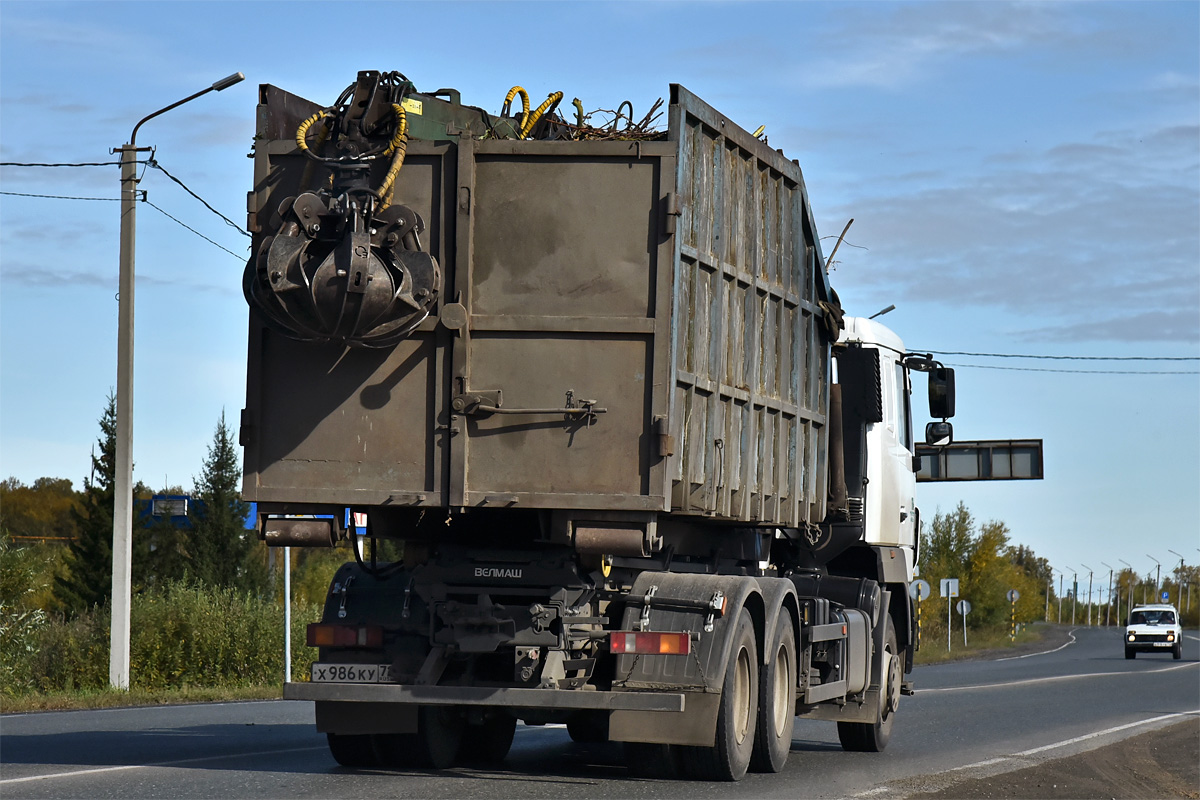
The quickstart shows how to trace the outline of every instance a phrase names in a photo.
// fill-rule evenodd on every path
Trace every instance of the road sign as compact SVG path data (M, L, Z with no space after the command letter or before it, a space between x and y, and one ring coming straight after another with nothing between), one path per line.
M960 600L955 607L958 612L964 616L970 613L971 609L971 605L969 601L964 600Z
M916 600L922 600L928 598L931 593L931 588L930 584L922 579L918 579L911 584L909 591L912 598Z
M959 593L959 579L945 578L940 581L940 588L941 596L946 597L957 597Z
M1163 603L1169 602L1170 595L1168 591L1165 590L1161 592L1161 599Z
M1010 589L1006 595L1007 598L1010 603L1015 603L1019 598L1019 594L1018 590L1014 589Z

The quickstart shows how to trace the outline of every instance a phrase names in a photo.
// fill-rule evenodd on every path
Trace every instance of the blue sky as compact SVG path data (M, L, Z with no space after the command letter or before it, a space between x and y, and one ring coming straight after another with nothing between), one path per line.
M25 3L0 4L0 154L5 162L106 162L141 117L239 70L248 80L224 92L212 93L144 125L137 143L155 146L157 161L229 218L243 223L257 84L269 83L326 105L363 69L400 70L422 90L457 87L467 103L497 112L510 85L522 84L536 101L559 88L592 110L630 100L639 116L676 81L751 130L764 124L771 144L800 161L822 236L833 237L854 217L832 278L850 314L868 315L894 302L886 321L913 350L1113 357L1187 358L1191 361L1045 361L945 356L959 376L957 438L1044 438L1047 480L1039 482L922 485L918 499L926 518L963 500L979 520L1003 520L1014 538L1062 569L1130 562L1143 574L1159 562L1200 559L1200 217L1200 4L1195 2L713 3ZM1 195L0 200L0 476L69 478L81 486L106 396L115 382L119 204ZM134 476L152 486L192 483L222 411L235 426L244 398L246 315L239 282L249 241L152 168L141 182L150 202L236 255L221 250L144 203L138 207ZM0 190L17 193L117 198L118 168L40 169L3 167ZM1135 375L1028 371L1049 369L1188 373Z

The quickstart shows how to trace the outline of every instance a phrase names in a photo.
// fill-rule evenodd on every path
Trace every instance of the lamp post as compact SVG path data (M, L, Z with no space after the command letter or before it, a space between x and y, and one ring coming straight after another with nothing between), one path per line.
M1183 556L1172 550L1168 550L1168 552L1180 558L1179 568L1177 574L1177 592L1178 596L1177 603L1177 611L1181 611L1183 607L1183 597L1182 593L1184 561Z
M1093 585L1092 578L1092 568L1085 564L1080 565L1088 570L1089 580L1089 597L1087 603L1087 624L1090 628L1092 617L1092 611L1091 607L1092 603L1092 589Z
M1134 588L1132 580L1129 591L1129 597L1127 605L1127 617L1129 612L1131 612L1133 605L1133 590ZM1127 562L1122 559L1117 559L1122 563L1132 571L1132 566Z
M1073 627L1076 622L1077 596L1078 594L1078 571L1073 568L1072 601L1072 612L1071 623Z
M1106 608L1106 618L1105 625L1107 628L1110 624L1112 600L1112 588L1113 568L1104 562L1101 562L1103 566L1108 567L1110 571L1108 586L1108 590ZM1119 597L1118 599L1118 617L1119 615Z
M1158 560L1148 554L1146 557L1155 562L1157 566L1156 569L1155 594L1154 601L1158 603L1158 594L1160 590L1161 582L1161 563L1157 561Z
M200 91L144 117L134 126L128 144L121 146L121 204L117 371L116 400L111 639L110 652L110 683L113 688L128 689L129 678L132 530L132 425L134 314L134 269L137 189L136 154L149 148L136 148L136 136L139 128L149 120L211 91L221 91L245 79L244 74L237 72Z

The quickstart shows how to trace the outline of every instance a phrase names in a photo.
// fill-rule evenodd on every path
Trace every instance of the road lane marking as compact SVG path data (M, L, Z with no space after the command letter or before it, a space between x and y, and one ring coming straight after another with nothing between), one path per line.
M933 693L1014 687L1035 684L1085 679L1100 677L1141 676L1200 666L1200 662L1189 662L1189 663L1140 672L1111 672L1093 673L1035 678L999 683L936 688L922 688L917 690L917 695Z
M1195 716L1200 712L1190 711L1173 713L1114 727L1055 743L1031 749L1014 754L1014 757L1028 757L1048 750L1055 749L1108 734L1113 733L1147 724L1185 716Z
M1073 633L1079 629L1074 629L1068 632L1069 641L1058 647L1051 650L1043 651L1016 656L994 659L996 661L1003 661L1014 660L1054 653L1076 643L1076 638Z
M235 753L204 757L151 763L113 766L6 779L0 779L0 785L6 785L41 780L71 777L137 769L174 766L222 760L269 755L275 755L316 750L326 750L325 746L308 747L243 753Z
M1017 762L1013 769L1021 768L1035 755L1099 737L1150 724L1162 722L1182 717L1197 716L1200 711L1187 711L1167 714L1108 728L1103 730L1030 749L1009 755L992 758L966 765L947 769L944 773L981 769L1010 762ZM864 798L897 792L897 786L885 785L852 795L856 798ZM998 773L993 772L988 774L1002 774L1010 770L1003 770Z

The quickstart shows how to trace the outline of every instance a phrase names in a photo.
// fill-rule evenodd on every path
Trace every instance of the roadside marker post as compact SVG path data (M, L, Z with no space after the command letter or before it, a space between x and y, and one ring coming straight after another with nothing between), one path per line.
M1015 642L1016 629L1015 614L1015 605L1020 596L1018 590L1014 589L1010 589L1006 595L1011 607L1010 622L1010 642Z
M909 589L910 595L916 602L916 650L919 650L921 645L921 600L930 596L931 590L929 583L921 579L917 579L911 584Z

